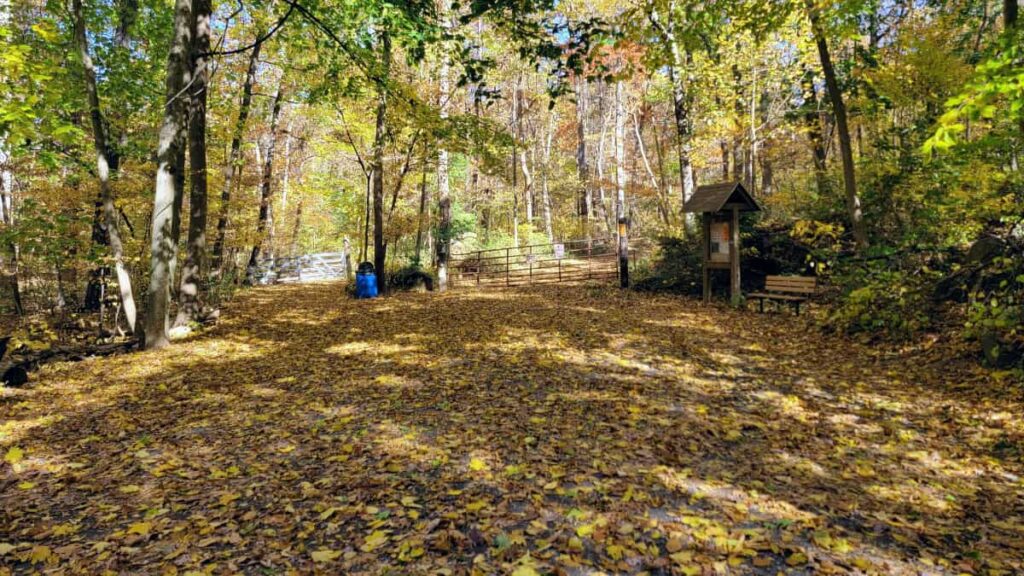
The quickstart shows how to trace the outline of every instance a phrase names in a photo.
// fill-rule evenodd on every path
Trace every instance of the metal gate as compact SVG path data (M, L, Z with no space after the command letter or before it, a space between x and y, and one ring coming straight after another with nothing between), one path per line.
M590 281L603 281L608 282L619 279L618 261L615 243L610 241L577 240L565 242L483 250L452 254L449 280L452 286L508 287L558 283L574 283ZM636 252L631 250L630 256L635 262Z
M260 284L291 283L297 283L346 278L348 274L348 268L350 264L344 252L332 252L305 255L296 257L277 258L263 260L260 264L258 276Z

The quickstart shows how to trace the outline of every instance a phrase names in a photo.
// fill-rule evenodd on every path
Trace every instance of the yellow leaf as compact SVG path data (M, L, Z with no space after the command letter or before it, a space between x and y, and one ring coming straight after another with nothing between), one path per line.
M123 493L135 493L140 491L140 487L136 485L127 485L119 488L119 491Z
M473 457L469 464L469 468L474 471L481 471L489 469L489 467L487 463L481 459Z
M320 520L324 521L328 519L336 513L340 511L340 509L336 507L331 507L324 511L320 515Z
M524 566L520 566L513 571L511 576L539 576L539 573L535 569L530 566Z
M606 548L607 554L614 560L619 560L622 558L624 551L624 547L617 545L611 545Z
M679 551L684 548L684 541L680 538L676 537L668 540L666 544L666 548L670 553L674 553Z
M336 559L341 556L342 552L330 550L331 549L322 548L310 554L313 561L319 563L325 563Z
M24 457L24 451L20 447L14 446L7 451L4 458L4 461L10 464L16 464L21 461Z
M0 556L4 556L16 548L16 546L12 544L8 543L0 542Z
M786 560L786 563L791 566L796 566L808 563L808 557L802 552L796 552L788 557Z
M28 490L32 489L35 485L35 484L31 482L26 481L18 484L17 487L22 490Z
M47 546L37 545L32 548L30 554L29 559L31 563L42 563L50 560L52 553L51 549Z
M479 500L466 505L466 509L471 512L476 512L486 508L490 503L484 500Z
M240 498L240 495L235 493L231 493L227 494L220 495L219 501L222 506L226 506L232 502Z
M683 565L687 564L692 562L693 556L692 551L685 551L681 552L677 552L670 555L671 559L678 564Z
M586 537L590 535L594 532L595 528L595 524L588 524L580 526L576 529L576 534L580 537Z
M406 496L401 499L401 503L406 507L416 508L420 507L416 503L415 497L411 496Z
M132 524L129 528L127 532L130 534L137 534L142 536L146 536L150 532L152 525L148 522L140 522Z
M365 552L369 552L387 543L389 539L388 531L381 530L377 530L367 537L363 545L360 549Z

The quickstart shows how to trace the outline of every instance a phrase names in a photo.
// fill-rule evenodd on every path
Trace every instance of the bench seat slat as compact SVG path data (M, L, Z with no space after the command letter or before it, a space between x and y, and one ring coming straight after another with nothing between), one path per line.
M808 299L803 296L799 296L773 293L752 293L747 296L753 298L759 298L776 300L797 301L804 301Z

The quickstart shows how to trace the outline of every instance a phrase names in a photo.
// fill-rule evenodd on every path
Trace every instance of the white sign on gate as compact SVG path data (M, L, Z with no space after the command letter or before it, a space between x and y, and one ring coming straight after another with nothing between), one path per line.
M554 253L554 257L557 259L563 259L565 256L565 249L564 244L558 243L553 245Z

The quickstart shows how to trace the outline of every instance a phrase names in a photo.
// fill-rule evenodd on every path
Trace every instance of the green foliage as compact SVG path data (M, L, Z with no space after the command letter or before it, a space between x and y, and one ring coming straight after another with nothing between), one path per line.
M994 259L986 271L987 275L995 280L987 289L981 288L973 294L967 310L967 320L965 324L965 337L981 342L986 363L997 366L1006 366L1013 363L1024 368L1024 265L1019 258L1002 256Z
M662 237L658 239L658 252L648 270L636 270L634 288L640 291L653 291L695 295L700 294L702 285L701 238L697 235L692 235L686 238Z
M890 259L878 259L873 261L849 263L831 277L833 284L845 287L841 296L824 321L827 327L846 334L862 336L870 340L902 341L910 339L931 327L934 316L930 297L935 281L941 276L924 266L902 268L894 266Z
M924 143L923 150L928 153L950 149L956 145L966 131L968 121L977 121L992 125L1004 124L1015 130L1024 119L1024 43L1024 27L1002 36L994 45L993 53L976 68L974 78L964 87L963 91L946 102L947 112L941 117L933 135ZM992 137L998 137L997 131Z

